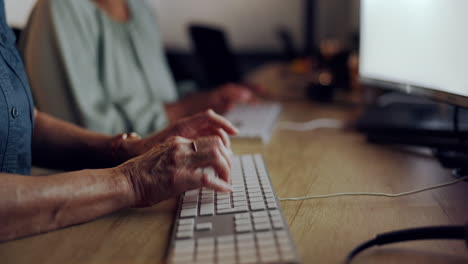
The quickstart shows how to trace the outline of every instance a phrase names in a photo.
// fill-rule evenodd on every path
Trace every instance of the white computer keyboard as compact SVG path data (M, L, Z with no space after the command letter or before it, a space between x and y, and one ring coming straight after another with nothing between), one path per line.
M224 115L229 120L239 129L239 134L235 137L239 138L259 139L264 143L268 143L272 134L276 121L281 111L281 105L278 103L259 103L257 104L240 104L236 106Z
M188 191L181 197L167 253L168 262L173 264L184 263L216 263L237 264L260 263L299 263L296 251L281 211L262 158L258 155L246 155L234 157L231 173L233 193L220 193L205 189Z

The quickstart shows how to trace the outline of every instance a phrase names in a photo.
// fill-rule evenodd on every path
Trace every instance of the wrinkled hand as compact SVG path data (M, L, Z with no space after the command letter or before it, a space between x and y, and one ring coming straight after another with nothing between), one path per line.
M122 152L128 157L136 157L148 151L156 145L162 143L171 137L178 136L190 139L196 139L200 137L213 136L218 136L222 141L226 147L230 147L229 135L234 135L238 133L237 129L226 119L211 110L206 111L180 120L170 125L163 130L148 137L143 139L135 138L129 138L122 143Z
M263 95L265 91L264 87L254 84L236 84L232 83L223 85L209 92L202 92L194 93L174 103L166 104L165 107L168 118L172 123L184 117L189 116L195 113L209 109L213 109L216 113L224 113L230 109L236 104L242 104L255 102L257 99L256 95Z
M200 137L216 135L220 137L226 147L230 147L229 135L234 135L238 133L238 130L226 119L220 115L216 114L213 110L210 109L206 111L187 118L182 119L171 125L159 133L158 137L152 140L154 144L154 140L164 140L172 136L179 136L191 139L195 139Z
M230 149L226 147L220 138L216 136L212 136L195 139L196 152L192 144L192 140L180 137L172 137L162 144L158 145L139 157L132 159L117 167L120 172L127 176L129 182L133 204L136 207L150 206L159 202L178 195L188 190L204 187L226 192L232 191L230 184ZM210 167L219 175L219 178L202 171L198 169Z
M252 103L256 100L256 96L248 86L237 84L227 84L217 88L209 94L208 100L215 111L219 113L223 113L229 110L236 104Z

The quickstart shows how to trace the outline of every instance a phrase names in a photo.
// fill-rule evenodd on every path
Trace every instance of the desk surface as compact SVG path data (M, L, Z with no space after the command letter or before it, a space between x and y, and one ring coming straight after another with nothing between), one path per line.
M394 148L368 144L363 136L351 131L325 129L307 132L275 131L270 144L266 145L248 143L236 141L233 145L234 152L239 154L257 152L263 154L275 188L279 197L289 197L353 191L384 192L400 192L451 180L450 173L439 166L431 157ZM342 263L348 252L355 246L379 233L396 229L427 225L462 224L468 222L468 183L462 183L449 187L399 198L363 197L344 197L294 202L280 202L303 263ZM126 210L83 224L44 234L0 244L0 263L159 263L163 260L176 205L175 200L170 200L151 208ZM464 243L457 241L427 241L402 243L369 250L361 254L354 263L468 263L468 252ZM351 120L354 115L350 109L315 105L303 102L285 103L281 120L304 121L316 118L327 117Z

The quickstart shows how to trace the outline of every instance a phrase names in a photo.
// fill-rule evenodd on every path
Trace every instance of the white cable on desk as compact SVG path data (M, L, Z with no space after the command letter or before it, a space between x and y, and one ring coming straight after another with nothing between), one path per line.
M468 179L467 175L456 180L431 186L410 191L399 193L394 194L384 193L359 192L352 192L340 193L330 194L311 196L300 197L288 198L279 198L280 201L297 201L309 199L315 199L335 197L342 196L378 196L389 197L393 198L398 197L409 195L426 191L438 188L440 188L455 184L467 179Z
M308 131L317 129L322 128L343 128L344 126L344 122L336 119L323 118L321 119L317 119L306 122L294 122L286 121L278 122L277 127L277 128L285 130L302 131Z

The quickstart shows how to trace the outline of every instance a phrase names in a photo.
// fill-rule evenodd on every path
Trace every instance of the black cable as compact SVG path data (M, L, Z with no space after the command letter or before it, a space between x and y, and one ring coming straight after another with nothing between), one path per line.
M350 264L352 260L356 255L364 250L373 246L378 246L393 243L413 240L436 239L460 239L465 240L468 246L468 225L466 226L445 226L423 227L419 228L407 229L385 233L377 235L375 238L364 243L353 249L346 259L346 263Z

